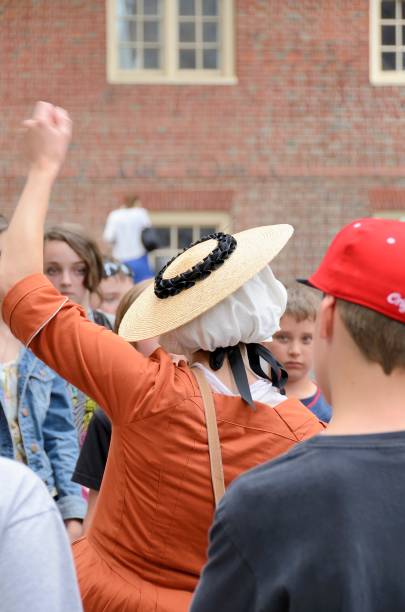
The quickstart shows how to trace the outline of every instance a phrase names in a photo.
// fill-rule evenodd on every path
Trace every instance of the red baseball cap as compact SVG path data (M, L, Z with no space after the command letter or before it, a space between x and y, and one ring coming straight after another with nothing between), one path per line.
M405 323L405 223L400 221L376 218L363 218L352 222L343 228L335 237L328 249L318 269L305 283L337 298L361 305L381 313L392 319Z

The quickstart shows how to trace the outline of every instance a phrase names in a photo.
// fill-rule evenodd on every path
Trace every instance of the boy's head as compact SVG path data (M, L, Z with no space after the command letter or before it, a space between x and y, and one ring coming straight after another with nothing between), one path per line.
M103 265L103 274L98 293L100 297L100 301L96 306L101 310L109 314L115 314L121 299L134 285L132 272L128 266L112 258L104 258Z
M284 365L288 373L288 382L293 383L299 381L307 376L312 367L313 355L313 339L318 301L311 291L303 287L297 286L288 289L288 298L286 310L280 322L280 330L273 335L273 340L270 346L271 351L277 360Z
M334 369L349 359L379 366L384 374L388 375L398 368L405 369L405 276L404 272L405 250L405 223L391 220L369 218L356 221L343 228L337 235L328 249L317 271L310 277L308 284L320 289L325 295L320 308L315 335L315 367L317 379L328 399L330 394L330 379Z

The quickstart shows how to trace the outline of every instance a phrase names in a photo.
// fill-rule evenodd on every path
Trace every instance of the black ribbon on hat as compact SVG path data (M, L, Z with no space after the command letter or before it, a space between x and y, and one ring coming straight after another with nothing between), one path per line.
M232 235L218 232L203 237L189 246L185 248L168 262L159 272L155 277L154 290L155 295L160 299L165 299L177 295L181 292L194 286L197 282L205 279L225 262L236 249L237 243L236 239ZM217 245L202 261L197 263L191 268L172 278L163 278L163 275L166 270L178 257L191 248L199 244L209 240L217 240Z
M246 345L248 359L250 367L255 374L270 381L284 395L286 394L284 389L288 376L286 371L274 357L269 350L260 344L256 343L250 343ZM237 387L242 399L255 410L245 367L239 345L229 347L219 348L210 353L209 363L211 368L215 371L221 368L227 356L229 363ZM260 357L270 365L270 377L264 371L260 362Z

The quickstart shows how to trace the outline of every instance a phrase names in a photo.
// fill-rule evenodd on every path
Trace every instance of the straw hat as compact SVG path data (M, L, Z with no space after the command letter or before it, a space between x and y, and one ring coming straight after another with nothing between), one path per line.
M176 295L170 295L164 299L158 298L154 291L159 287L159 274L154 285L147 288L128 310L119 327L119 335L132 342L155 337L173 330L191 321L216 305L237 290L251 278L265 268L286 244L293 232L293 228L287 223L250 229L225 238L232 245L222 264L210 272L206 271L210 264L199 266L216 248L220 242L216 239L206 239L191 246L171 261L160 273L163 285L176 285L176 277L188 271L192 273L194 269L202 269L202 278L187 284L192 285L185 289L183 281L179 283L183 286ZM173 278L173 284L168 280Z

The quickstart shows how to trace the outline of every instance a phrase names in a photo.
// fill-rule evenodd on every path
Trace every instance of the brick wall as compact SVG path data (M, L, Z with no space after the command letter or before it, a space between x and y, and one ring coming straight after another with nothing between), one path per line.
M236 52L238 85L230 86L111 85L106 82L105 9L104 0L0 0L0 209L9 214L23 183L24 168L18 157L18 126L37 99L47 99L67 108L75 121L74 140L64 172L54 192L50 221L78 221L99 235L108 212L131 194L144 194L145 203L152 209L185 209L188 201L197 209L229 210L235 229L266 223L289 222L296 226L296 236L274 266L283 277L306 274L316 265L332 235L344 222L379 208L388 208L384 194L402 206L405 185L404 124L405 87L371 87L368 74L369 41L367 0L300 0L236 0Z

